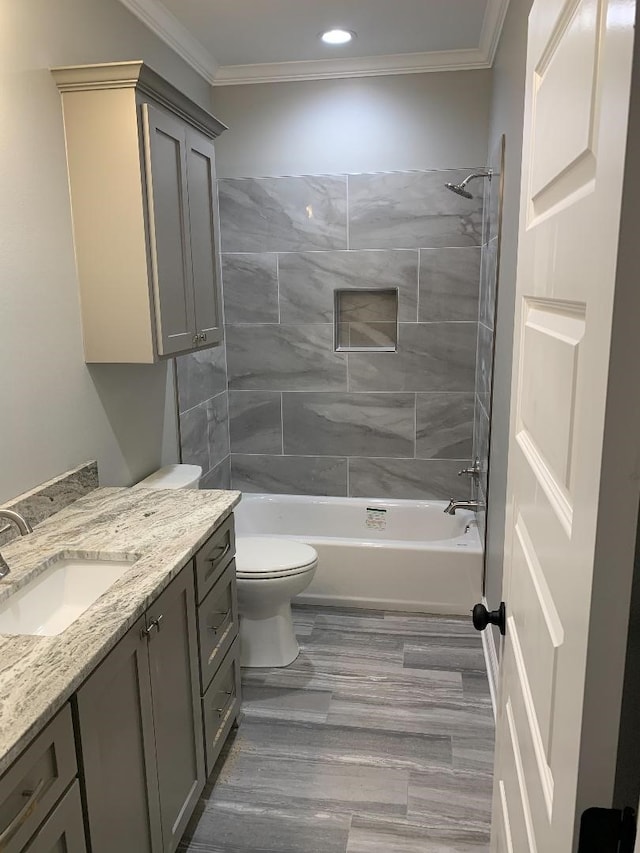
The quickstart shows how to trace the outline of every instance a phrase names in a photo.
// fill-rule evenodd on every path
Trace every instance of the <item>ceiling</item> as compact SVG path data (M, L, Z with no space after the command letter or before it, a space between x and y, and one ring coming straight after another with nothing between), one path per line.
M205 0L120 0L215 86L281 80L315 79L490 67L509 0ZM338 47L325 46L317 36L335 25L354 31L357 36L350 44Z

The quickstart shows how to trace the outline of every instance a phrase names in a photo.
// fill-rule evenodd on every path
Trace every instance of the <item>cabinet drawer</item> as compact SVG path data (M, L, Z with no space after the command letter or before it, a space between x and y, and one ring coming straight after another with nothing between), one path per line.
M209 777L226 738L239 712L241 700L239 648L239 638L235 639L217 673L203 697L203 709L207 773Z
M71 711L68 703L36 738L0 779L0 852L5 853L19 853L77 773L77 765Z
M86 853L86 846L79 783L76 779L72 786L24 850L24 853Z
M198 624L200 648L200 669L202 693L204 693L238 633L238 619L235 568L235 561L232 560L198 608Z
M196 554L196 575L197 597L198 603L202 600L215 583L234 556L235 547L234 520L232 514L214 533Z

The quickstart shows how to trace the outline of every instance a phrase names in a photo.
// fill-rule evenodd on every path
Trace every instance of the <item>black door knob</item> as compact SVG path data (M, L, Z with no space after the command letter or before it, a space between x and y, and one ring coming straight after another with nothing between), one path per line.
M473 624L476 630L482 631L486 629L487 625L492 624L498 626L501 635L505 635L506 631L506 606L504 602L501 602L499 608L493 611L488 611L486 607L480 603L475 605L472 611L472 616Z

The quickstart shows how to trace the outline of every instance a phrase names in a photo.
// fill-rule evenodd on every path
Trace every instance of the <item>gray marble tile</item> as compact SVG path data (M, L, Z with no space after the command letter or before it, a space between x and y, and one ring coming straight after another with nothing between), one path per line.
M412 324L400 323L399 328L398 351L394 353L354 353L349 355L349 389L353 391L469 391L474 389L477 330L477 323L440 323Z
M429 768L423 771L412 771L410 775L408 817L417 816L434 826L452 826L460 828L490 831L492 792L492 774L477 771L442 768Z
M396 291L386 290L368 290L357 291L341 291L338 297L338 309L339 321L352 324L357 323L367 324L372 323L395 323L397 318L397 296Z
M210 470L210 466L208 437L209 431L209 426L207 408L206 402L187 410L179 416L180 424L180 434L182 454L182 463L199 465L204 473Z
M207 422L207 437L209 453L209 468L214 468L230 454L229 437L229 424L228 395L226 391L206 402Z
M225 317L225 324L241 323L277 323L279 319L278 294L278 262L276 253L262 253L260 254L223 254L222 259L222 271Z
M492 374L493 368L493 342L494 336L492 330L480 322L478 326L477 353L476 378L476 393L484 407L485 411L489 411Z
M473 392L435 392L416 394L416 456L420 458L460 459L471 458L473 446L474 410L475 396Z
M421 460L349 458L349 476L350 496L354 497L447 500L453 496L461 498L469 497L469 488L457 476L457 471L466 466L469 460Z
M60 511L82 497L98 488L98 467L96 461L89 461L46 482L41 484L33 489L2 504L3 508L11 509L20 513L34 526ZM14 524L5 525L4 521L0 520L0 546L20 537Z
M487 773L492 773L494 765L495 739L492 732L487 732L482 736L464 737L453 732L452 736L452 765L454 769L469 770L477 770Z
M429 172L403 172L353 175L348 176L350 247L354 249L367 248L430 248L480 245L482 237L482 196L467 200L445 189L445 182L459 182L470 173L467 169Z
M487 831L457 827L431 827L415 819L367 817L354 814L348 839L347 853L489 853L489 835Z
M259 391L230 391L229 397L230 438L232 452L237 453L282 454L282 433L281 396L280 392Z
M221 345L181 356L176 358L178 386L179 408L180 412L184 412L226 390L227 382L225 345Z
M203 476L200 486L201 489L223 489L227 490L231 488L231 477L230 456L226 456L222 461Z
M479 484L485 495L487 493L488 481L489 435L490 426L489 419L482 403L480 397L476 397L475 404L474 427L474 450L473 457L479 459L480 475Z
M398 289L398 319L408 322L415 322L417 318L417 277L418 259L416 251L350 251L283 254L279 259L281 319L283 323L309 323L334 322L334 292L341 289L356 290Z
M481 252L480 248L442 248L420 250L419 295L419 322L440 321L478 321L478 304L480 289L480 274Z
M432 638L422 641L413 640L404 646L404 666L411 669L442 670L448 672L452 670L463 673L478 674L484 677L486 682L486 668L482 644L480 639L462 637L458 638L447 637L442 639Z
M492 329L494 328L497 285L498 240L494 239L482 248L482 267L480 293L480 303L479 316L480 322Z
M407 770L421 770L436 767L450 767L452 758L450 736L426 736L329 725L323 722L294 722L287 720L248 717L244 719L239 735L239 748L243 753L252 752L264 756L296 759L313 760L340 765L357 765L367 767L383 767Z
M347 462L345 458L248 455L232 453L232 488L247 492L282 494L300 494L346 496L347 480Z
M300 759L290 756L279 758L241 752L236 760L232 779L218 781L220 796L262 804L266 808L285 804L296 806L311 805L316 809L349 814L353 812L398 815L406 814L409 771L385 767L339 764L328 761Z
M308 689L300 690L251 684L245 680L243 688L243 703L242 708L244 715L248 718L262 718L293 721L312 721L321 722L326 720L331 700L331 692Z
M283 429L285 454L336 456L342 454L349 456L364 452L370 456L397 457L414 457L415 394L389 394L334 392L304 393L283 393Z
M234 797L225 799L216 792L205 809L197 817L197 821L177 848L180 853L269 853L345 853L350 823L350 815L324 811L312 807L291 806L284 801L267 809L261 804L254 804L250 800L240 801Z
M346 390L347 386L345 354L333 352L333 328L330 324L293 326L285 325L227 326L227 353L230 390L298 390L313 391Z
M397 697L385 703L378 698L371 701L357 697L344 696L332 699L330 711L327 720L328 724L379 729L390 731L429 735L457 735L468 738L492 736L494 725L492 713L479 714L477 708L472 704L463 700L432 702L424 695L422 702L409 705L399 705Z
M308 176L298 177L222 179L218 183L222 252L274 252L347 249L346 206L346 178L342 176Z

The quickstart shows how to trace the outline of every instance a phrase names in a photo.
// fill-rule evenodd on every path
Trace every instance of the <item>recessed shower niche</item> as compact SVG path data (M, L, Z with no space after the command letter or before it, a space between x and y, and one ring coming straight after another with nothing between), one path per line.
M397 348L398 320L398 289L378 289L374 290L354 289L337 289L334 295L335 351L375 351L394 352Z

